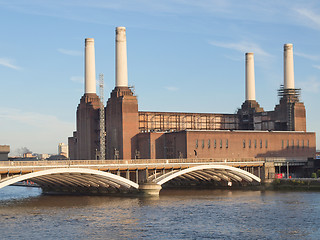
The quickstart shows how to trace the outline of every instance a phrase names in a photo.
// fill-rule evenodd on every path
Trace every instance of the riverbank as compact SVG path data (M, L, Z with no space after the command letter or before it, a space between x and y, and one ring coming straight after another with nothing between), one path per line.
M313 178L297 178L295 179L276 179L270 182L266 182L261 185L261 187L267 190L300 190L309 191L307 190L314 191L320 191L320 178L315 179Z

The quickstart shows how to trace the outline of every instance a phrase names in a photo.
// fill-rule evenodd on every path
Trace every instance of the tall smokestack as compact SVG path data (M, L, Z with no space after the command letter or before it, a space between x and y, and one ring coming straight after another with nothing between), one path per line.
M245 54L246 62L245 70L246 88L246 101L249 100L256 100L255 95L255 83L254 64L254 53L247 53Z
M293 53L293 45L291 44L284 44L284 89L294 89L294 70Z
M85 94L90 93L96 93L96 83L95 74L96 76L95 69L95 56L94 43L94 39L92 38L86 38L85 41Z
M124 27L117 27L116 30L116 81L115 86L118 87L128 87L128 83L127 64L127 56L126 35L126 28Z

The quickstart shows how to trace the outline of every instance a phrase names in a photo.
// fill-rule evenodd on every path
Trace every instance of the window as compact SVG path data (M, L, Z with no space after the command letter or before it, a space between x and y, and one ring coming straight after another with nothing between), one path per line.
M202 148L204 148L205 144L203 139L202 142Z
M304 140L302 140L302 148L304 148Z
M282 140L282 150L284 147L284 140Z
M307 146L309 149L309 140L307 140Z
M249 148L251 148L251 140L249 140Z
M198 146L198 139L196 139L195 149L196 148L197 150Z
M245 144L246 146L245 140L243 140L243 148L245 148Z
M265 140L265 148L268 148L268 140Z
M297 148L299 148L299 140L297 140Z
M222 148L222 140L220 140L220 148Z
M287 148L289 148L289 140L287 140Z
M294 148L294 140L292 140L292 148Z
M262 140L260 138L260 148L262 148Z
M216 139L214 139L214 148L216 148Z
M257 140L255 138L254 143L254 147L257 148Z
M228 148L228 138L226 141L226 148Z
M210 145L211 143L209 138L208 143L208 148L210 148Z

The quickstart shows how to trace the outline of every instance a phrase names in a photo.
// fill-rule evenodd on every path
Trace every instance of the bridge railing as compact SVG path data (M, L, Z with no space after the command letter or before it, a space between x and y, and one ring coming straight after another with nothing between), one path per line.
M224 163L231 162L250 162L261 161L265 162L265 158L201 158L185 159L179 158L181 159L143 159L121 160L61 160L53 161L49 160L29 161L0 161L0 167L13 166L70 166L93 165L117 165L124 164L122 165L139 164L143 165L150 164L159 164L182 163L221 163L226 162Z

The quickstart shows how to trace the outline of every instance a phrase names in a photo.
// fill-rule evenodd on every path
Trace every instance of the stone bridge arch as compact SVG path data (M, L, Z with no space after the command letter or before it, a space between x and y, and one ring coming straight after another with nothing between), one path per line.
M22 175L14 176L0 181L0 189L6 186L22 181L26 180L30 180L36 183L46 192L50 192L50 190L54 192L58 192L93 193L124 192L138 189L139 185L132 181L117 175L107 172L97 170L81 168L56 168L54 169L43 170Z
M160 186L171 180L178 178L187 179L191 181L193 180L208 181L221 181L221 180L229 182L240 182L245 181L250 183L255 182L261 183L261 179L253 174L239 168L234 167L225 165L202 165L198 166L192 167L182 170L177 170L164 174L160 176L156 176L152 181Z

